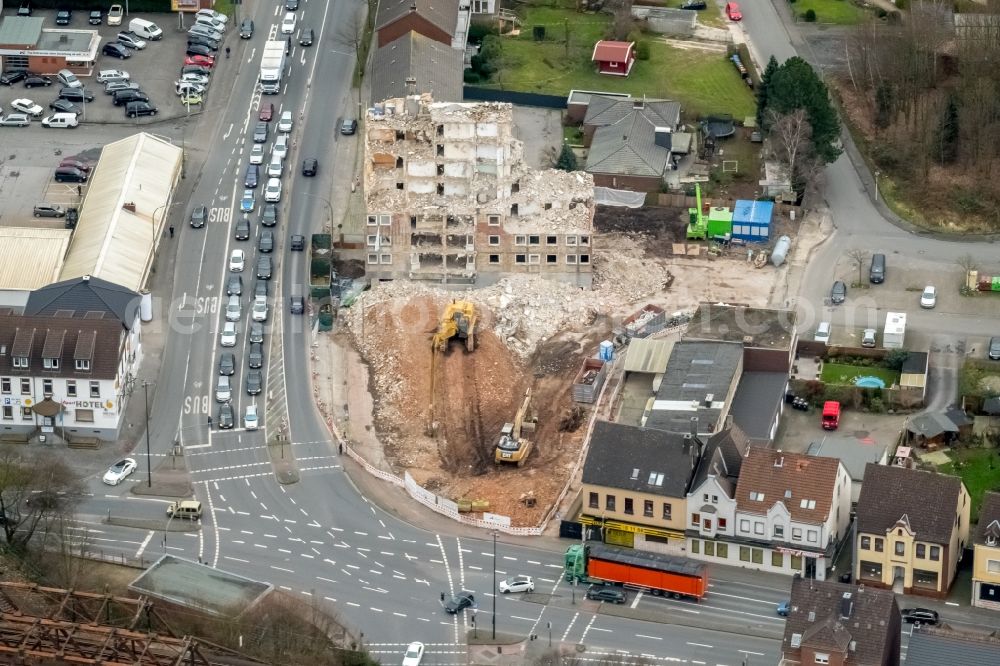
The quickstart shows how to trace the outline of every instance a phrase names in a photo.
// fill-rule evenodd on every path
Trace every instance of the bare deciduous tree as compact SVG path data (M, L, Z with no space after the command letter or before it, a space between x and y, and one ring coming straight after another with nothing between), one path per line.
M769 127L770 151L773 157L785 165L792 181L793 188L797 191L803 191L814 183L823 166L822 162L813 152L811 139L812 130L805 110L800 108L788 114L769 113Z
M612 22L610 26L608 35L610 39L621 41L625 39L632 31L636 29L636 22L632 15L632 0L608 0L604 5L604 11L612 14Z
M868 262L869 256L868 251L858 248L848 251L848 256L858 269L858 285L862 284L863 278L863 267Z
M7 445L0 448L0 521L5 542L9 548L23 552L35 536L53 530L62 519L71 514L74 500L82 491L79 479L61 459L48 452L36 453L27 449Z

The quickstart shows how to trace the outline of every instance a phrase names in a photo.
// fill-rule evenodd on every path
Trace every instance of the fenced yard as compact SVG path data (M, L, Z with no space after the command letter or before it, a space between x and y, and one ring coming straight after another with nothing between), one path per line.
M948 455L952 458L952 462L939 466L938 472L960 476L964 482L971 498L971 522L977 521L984 493L989 490L1000 490L1000 449L982 448L973 449L958 449L949 451Z
M887 388L899 383L900 373L891 369L879 366L867 366L825 362L820 377L822 381L829 384L848 385L854 385L857 377L873 376L883 380Z

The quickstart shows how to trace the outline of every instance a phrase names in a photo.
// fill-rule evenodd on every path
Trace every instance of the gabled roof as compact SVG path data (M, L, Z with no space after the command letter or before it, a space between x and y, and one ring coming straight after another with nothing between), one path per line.
M715 476L722 488L733 498L743 459L750 446L749 440L738 426L733 425L720 432L715 434L710 437L697 468L690 486L692 492L703 484L710 475Z
M376 103L413 94L431 93L437 102L461 102L463 98L462 82L463 52L418 33L412 31L376 50L372 65L371 101Z
M458 18L459 0L381 0L378 4L374 30L379 31L402 18L412 12L416 13L451 36L455 35Z
M765 515L775 503L782 502L795 522L821 523L827 519L832 506L840 462L834 459L813 457L802 454L784 452L752 446L742 464L736 492L737 510Z
M926 542L948 544L955 525L955 513L958 509L959 496L963 485L958 477L899 467L867 464L856 511L858 531L873 534L883 534L906 515L918 539Z
M792 582L791 595L782 646L784 656L792 658L800 653L800 645L822 651L837 651L851 655L846 664L861 666L872 666L886 664L898 664L898 653L900 621L897 603L891 591L838 583L795 577Z
M958 428L943 412L926 412L909 418L906 425L907 431L915 435L921 435L927 438L933 438L949 432L954 433L958 433Z
M909 639L906 657L906 666L940 666L944 665L963 666L981 666L1000 663L1000 640L995 635L979 636L938 627L921 626L913 629Z
M593 135L585 169L590 173L654 177L662 177L667 170L671 151L671 135L667 133L664 146L656 143L656 126L639 113L635 112L613 125L599 127Z
M590 99L583 124L600 127L615 124L634 113L638 112L657 126L673 128L679 124L680 120L681 107L678 102L661 99L631 98L612 97L598 94L594 94Z
M5 350L0 356L0 374L5 376L26 377L43 375L54 377L97 379L112 379L117 374L122 326L113 316L105 314L100 317L67 317L51 315L23 316L7 313L0 316L0 349ZM27 357L28 368L13 368L14 357ZM44 368L44 358L57 359L58 369ZM89 361L89 370L76 371L76 360Z
M624 62L629 56L630 52L634 49L635 42L600 40L595 45L592 57L592 61L608 62Z
M959 428L973 425L974 419L968 416L964 410L957 408L952 408L945 411L945 415L955 426Z
M730 413L734 422L753 440L760 444L769 444L772 438L772 429L777 419L778 412L781 408L788 383L788 374L784 372L756 372L743 372L734 396Z
M115 318L127 329L131 329L135 321L139 309L140 295L132 290L96 277L84 276L48 285L31 293L24 309L24 315L50 315L61 313L68 316L83 317L89 313L98 312L110 314Z
M979 514L979 520L974 539L975 543L982 545L987 544L987 536L993 540L993 545L1000 544L1000 492L988 491L984 494Z
M617 423L598 421L594 427L582 476L582 483L679 498L686 496L699 457L701 441L684 435Z

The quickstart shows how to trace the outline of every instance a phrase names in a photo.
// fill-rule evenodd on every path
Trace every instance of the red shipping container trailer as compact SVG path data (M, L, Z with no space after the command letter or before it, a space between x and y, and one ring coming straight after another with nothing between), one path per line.
M655 594L668 594L678 597L686 596L699 600L707 594L708 582L707 566L694 560L647 551L618 549L596 544L589 547L587 573L590 578L650 589Z

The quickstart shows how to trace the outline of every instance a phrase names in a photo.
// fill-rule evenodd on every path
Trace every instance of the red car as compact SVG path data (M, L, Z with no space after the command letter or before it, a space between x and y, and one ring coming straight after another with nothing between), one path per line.
M727 2L725 8L725 12L728 18L733 21L740 21L742 18L742 14L738 3L734 2Z
M81 161L73 158L64 158L59 165L61 167L73 167L85 172L89 172L92 168L90 164Z
M273 104L269 102L265 103L261 103L260 107L259 116L259 120L263 122L268 122L272 120L273 116Z
M207 56L193 55L195 56L186 56L184 62L184 66L195 65L210 68L214 66L214 58Z

